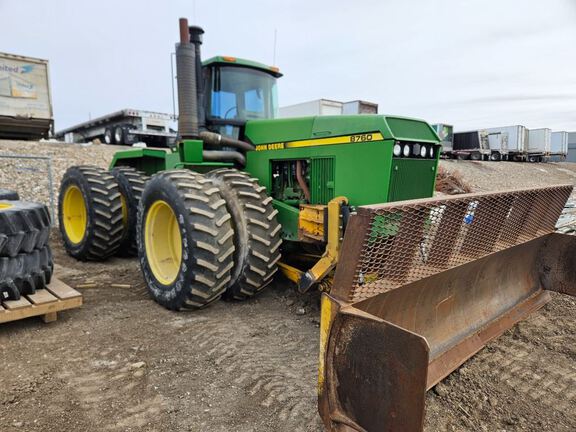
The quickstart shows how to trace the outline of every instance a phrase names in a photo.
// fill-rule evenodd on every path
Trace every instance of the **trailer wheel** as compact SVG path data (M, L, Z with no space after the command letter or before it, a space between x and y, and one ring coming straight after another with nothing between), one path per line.
M60 228L66 251L75 258L82 260L102 261L115 254L120 246L123 234L121 195L117 184L113 176L103 169L92 166L76 166L68 169L64 175L61 185L59 197L59 216Z
M124 129L120 126L116 126L114 129L114 143L118 145L123 145L125 141L125 136Z
M30 253L35 249L43 248L47 244L50 233L50 216L48 210L44 204L19 201L4 201L0 203L0 257L14 257L19 254L24 253Z
M4 189L0 189L0 200L8 200L15 201L19 200L19 196L17 192L12 190Z
M501 160L501 156L500 153L492 153L490 156L490 160L493 161L499 161Z
M0 257L0 300L18 300L21 295L34 294L36 290L45 288L50 282L53 271L53 260L51 251L48 245L26 254L19 254L14 257Z
M534 163L538 162L538 157L536 156L529 156L528 158L529 162Z
M113 144L113 132L111 128L107 127L108 128L105 128L104 138L104 142L109 145Z
M211 180L188 170L169 170L154 175L149 181L144 189L138 214L137 234L140 264L149 292L156 302L172 310L191 309L202 308L219 299L229 285L233 266L234 242L234 234L230 215L218 189Z
M145 185L150 178L143 173L131 167L117 167L111 170L111 172L117 182L121 196L122 210L122 220L124 229L123 233L123 237L118 250L118 255L123 256L138 256L138 251L136 233L138 206L140 202Z
M230 298L241 300L251 297L264 288L271 282L278 268L277 264L280 259L280 248L282 241L280 235L281 227L276 217L278 212L272 205L272 198L268 196L264 186L259 185L257 181L245 173L234 169L218 169L207 174L219 188L231 215L235 233L235 264L230 285L225 294L225 298Z
M482 157L481 153L477 152L474 152L470 154L470 159L475 161L479 161L483 158Z

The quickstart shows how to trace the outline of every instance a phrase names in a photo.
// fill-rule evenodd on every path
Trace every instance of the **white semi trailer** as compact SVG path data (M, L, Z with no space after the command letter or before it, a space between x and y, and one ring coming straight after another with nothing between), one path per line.
M5 53L0 53L0 138L13 139L35 140L49 137L53 128L53 115L48 68L48 61L40 59Z

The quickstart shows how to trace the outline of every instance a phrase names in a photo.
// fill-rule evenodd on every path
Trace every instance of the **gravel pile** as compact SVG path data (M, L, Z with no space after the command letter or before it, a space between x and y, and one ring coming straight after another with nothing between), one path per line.
M13 189L19 192L22 200L34 201L43 203L50 207L50 195L48 169L48 161L40 160L7 158L2 156L24 156L47 157L51 158L53 181L54 204L57 208L58 190L62 176L69 166L82 164L99 166L105 168L109 165L113 155L116 151L126 149L126 147L99 145L86 145L45 142L15 141L0 140L0 188Z

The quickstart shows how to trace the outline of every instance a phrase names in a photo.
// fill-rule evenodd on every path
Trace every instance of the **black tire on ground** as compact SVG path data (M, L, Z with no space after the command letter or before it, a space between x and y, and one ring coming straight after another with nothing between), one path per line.
M277 264L280 259L280 248L282 241L280 235L281 227L276 218L278 212L272 205L272 198L268 196L264 187L246 173L233 169L218 169L207 174L219 188L231 215L235 234L235 262L231 284L223 297L241 300L251 297L264 288L271 282L278 268Z
M114 140L114 144L119 145L123 145L125 142L125 135L124 130L121 126L117 126L112 130L114 130L114 134L113 138Z
M117 183L123 200L122 204L123 218L123 237L117 254L121 256L138 256L138 251L136 233L138 206L140 202L145 185L150 178L142 172L130 167L116 167L110 171Z
M18 300L21 295L33 294L39 289L43 289L50 283L53 271L53 260L51 251L48 245L40 249L37 249L27 254L19 254L14 257L4 257L0 258L0 298L2 301L7 300Z
M0 189L0 200L10 200L15 201L19 200L19 196L17 192L15 191L10 190L6 189Z
M120 246L123 235L122 208L120 191L115 179L108 171L92 166L76 166L68 169L62 180L59 197L59 217L60 229L66 251L76 259L83 260L102 261L115 254ZM79 192L85 211L85 223L80 228L79 232L66 227L69 222L76 214L66 214L65 204L67 192L73 189ZM71 238L76 235L77 239Z
M233 265L234 243L231 217L226 208L226 204L218 189L211 180L188 170L169 170L154 175L147 183L139 206L137 232L139 255L141 267L150 295L160 304L173 310L202 308L219 299L229 285ZM155 262L161 263L164 269L168 261L169 271L151 269ZM173 259L175 249L180 249L180 260ZM164 214L163 218L154 215L157 209L161 209ZM163 219L167 223L163 225L157 223ZM159 247L164 247L163 251L155 250ZM165 281L160 281L159 277L164 277Z
M481 153L477 152L474 152L470 154L470 159L473 160L478 161L482 159L482 157Z
M35 249L43 248L47 244L50 233L50 216L48 210L45 205L37 203L18 201L5 201L0 203L0 257L14 257L21 253L30 253Z
M104 143L107 144L113 144L113 132L112 128L107 127L105 130L104 137Z
M490 160L493 161L500 161L502 158L500 153L492 153L490 156Z

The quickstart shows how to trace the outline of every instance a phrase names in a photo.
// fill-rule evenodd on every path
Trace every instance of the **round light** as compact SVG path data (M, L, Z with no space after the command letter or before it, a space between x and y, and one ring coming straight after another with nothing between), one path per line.
M403 148L403 154L406 158L407 157L410 155L410 150L411 152L410 146L407 144L405 144Z
M402 149L400 144L395 144L393 148L393 152L394 156L399 157L401 155Z
M422 144L420 152L420 156L424 158L426 157L428 153L427 146L423 145Z
M429 154L430 158L434 158L434 148L432 145L430 148Z

